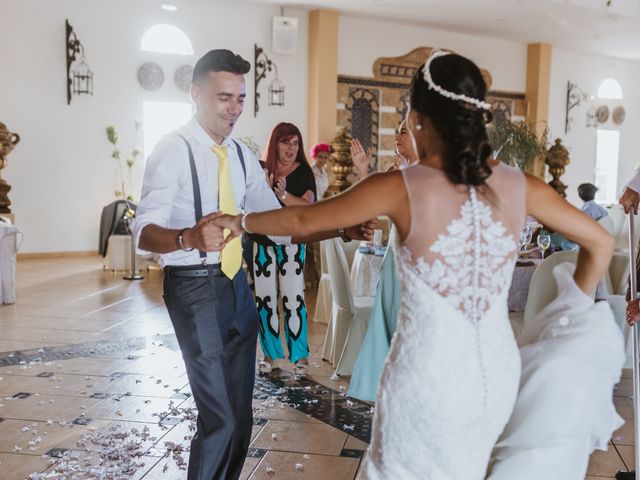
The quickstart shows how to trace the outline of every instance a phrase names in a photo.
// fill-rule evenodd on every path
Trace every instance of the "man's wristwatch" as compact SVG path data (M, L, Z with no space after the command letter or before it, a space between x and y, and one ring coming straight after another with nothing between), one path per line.
M353 241L352 240L351 238L347 236L345 229L346 228L341 228L339 229L338 230L338 234L340 237L345 243Z
M178 232L177 239L176 238L177 243L181 250L185 251L186 252L190 252L194 250L194 248L186 248L184 244L184 232L190 228L184 228Z

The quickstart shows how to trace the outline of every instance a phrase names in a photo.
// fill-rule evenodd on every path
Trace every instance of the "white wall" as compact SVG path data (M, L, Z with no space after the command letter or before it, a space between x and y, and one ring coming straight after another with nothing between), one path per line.
M339 26L339 39L338 72L344 75L371 77L373 64L378 57L401 56L418 47L435 47L451 49L469 58L490 72L493 78L492 89L506 91L525 92L526 82L527 44L475 35L470 35L447 31L392 22L385 22L372 19L341 16Z
M565 146L569 149L571 162L561 180L568 186L568 200L578 206L582 203L577 195L577 186L583 182L595 182L596 129L585 127L588 106L575 107L572 111L573 123L568 134L564 134L567 81L575 83L583 90L596 96L601 83L605 78L613 77L621 84L624 96L623 104L626 111L626 119L620 127L620 156L618 172L618 191L624 186L640 162L640 92L637 87L640 76L640 62L622 60L580 53L554 48L552 55L551 86L550 93L549 126L554 138L561 138ZM602 127L607 128L615 128L610 118ZM607 102L595 99L596 106Z
M21 252L55 252L97 250L99 216L103 206L114 200L115 168L104 132L106 126L112 124L119 130L123 155L131 149L134 119L142 119L142 101L190 101L173 83L173 71L178 64L195 62L203 53L213 48L230 48L254 64L254 42L271 52L271 18L281 13L279 7L217 0L175 0L180 10L174 13L161 10L159 0L55 0L23 0L3 3L0 55L3 59L0 75L0 120L23 138L9 157L9 165L2 173L13 188L10 194L18 226L25 232ZM269 79L261 83L261 112L253 118L253 69L247 76L247 100L245 111L234 132L234 136L252 136L263 147L272 127L279 121L292 121L306 133L307 12L287 8L284 14L299 17L298 54L291 56L270 54L278 66L280 77L286 85L286 107L267 107L266 90ZM75 96L68 107L66 101L64 33L65 17L69 20L86 50L87 62L94 71L94 96ZM195 55L191 57L173 57L139 51L140 41L145 30L156 23L171 23L185 31L192 40ZM136 78L137 67L145 61L157 61L165 70L165 85L154 93L141 89ZM136 165L135 190L139 192L144 161Z

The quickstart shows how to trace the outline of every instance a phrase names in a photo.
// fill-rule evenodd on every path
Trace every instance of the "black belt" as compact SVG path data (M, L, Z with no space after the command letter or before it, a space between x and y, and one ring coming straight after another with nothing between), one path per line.
M199 277L218 276L223 275L221 268L221 263L204 266L199 265L179 266L166 266L164 269L165 274L170 277Z

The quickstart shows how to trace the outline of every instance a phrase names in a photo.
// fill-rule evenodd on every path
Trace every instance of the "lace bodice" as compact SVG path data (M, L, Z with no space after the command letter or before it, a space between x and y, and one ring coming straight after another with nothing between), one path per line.
M431 168L418 165L406 171L405 178L411 206L412 220L411 231L403 243L397 246L401 261L415 270L420 279L445 299L454 308L459 311L471 322L478 322L490 307L494 299L502 297L508 292L512 275L518 246L515 240L524 220L524 179L521 172L502 166L495 167L489 182L491 189L487 195L488 199L480 198L476 188L457 187L447 183L443 173ZM428 203L444 204L443 198L451 198L437 216ZM505 181L509 181L513 188L511 195L500 188Z

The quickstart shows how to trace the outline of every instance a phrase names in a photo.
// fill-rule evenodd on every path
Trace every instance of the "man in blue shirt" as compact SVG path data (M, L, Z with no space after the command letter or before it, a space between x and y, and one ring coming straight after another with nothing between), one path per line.
M594 201L595 195L598 190L596 186L590 183L584 183L578 186L578 196L585 202L581 210L597 221L601 218L607 216L608 212Z

